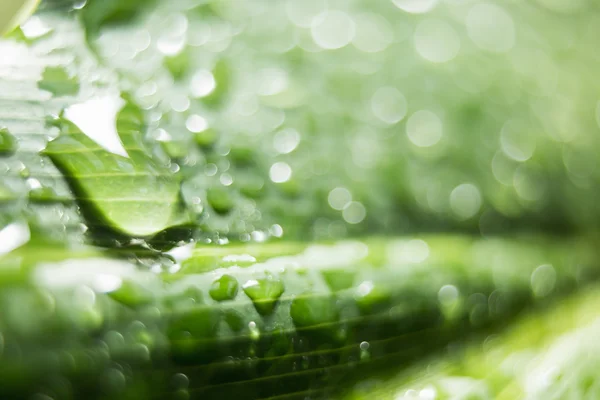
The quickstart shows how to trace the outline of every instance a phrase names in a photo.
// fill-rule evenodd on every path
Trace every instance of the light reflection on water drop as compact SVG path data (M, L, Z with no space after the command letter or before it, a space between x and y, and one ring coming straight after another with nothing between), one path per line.
M204 97L210 94L214 91L216 87L216 83L215 79L213 75L210 71L206 70L198 70L193 76L190 84L190 88L191 92L194 97Z
M6 254L22 246L28 242L30 238L30 231L28 225L22 222L15 222L4 227L0 231L0 255Z
M189 116L186 121L186 127L189 131L193 133L197 133L205 131L208 127L208 123L205 118L199 115L195 114Z
M104 149L114 154L125 157L129 157L120 139L116 127L116 120L117 114L126 102L120 96L116 94L110 95L100 95L81 103L73 105L64 110L64 117L72 122L85 134Z

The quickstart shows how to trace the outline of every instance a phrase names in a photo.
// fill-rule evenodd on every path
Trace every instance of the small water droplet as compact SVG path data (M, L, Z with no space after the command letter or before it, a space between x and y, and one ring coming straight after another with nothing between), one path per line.
M36 187L30 190L28 196L30 201L37 202L48 202L55 201L57 197L55 191L50 187L44 186Z
M334 292L350 288L354 284L354 280L356 275L356 271L349 270L345 269L334 269L332 270L322 270L321 273L326 282L330 289Z
M238 312L232 309L230 309L225 311L225 320L229 326L234 332L238 332L243 329L244 325L244 320L242 315Z
M225 274L213 282L209 291L210 296L217 301L221 301L230 300L234 299L238 292L239 285L236 279L229 275Z
M388 306L391 295L387 289L380 285L376 285L371 281L363 281L357 288L355 295L357 305L362 313L366 313L368 314L379 311Z
M16 138L5 128L0 128L0 156L9 156L13 155L16 151L18 147L18 142Z
M207 194L207 200L210 205L214 211L218 214L224 215L229 213L233 209L234 205L234 201L228 189L221 187L216 186L208 189Z
M249 332L250 330L250 335L251 339L255 340L259 339L260 335L260 331L257 326L257 325L254 321L250 321L248 324Z
M243 289L246 294L250 297L258 313L262 315L267 315L272 313L277 301L284 291L284 286L281 280L272 276L268 276L265 278L254 280L250 280L244 284Z
M327 294L305 293L295 297L292 302L290 309L290 315L294 323L298 327L305 327L330 323L337 321L339 317L334 298Z

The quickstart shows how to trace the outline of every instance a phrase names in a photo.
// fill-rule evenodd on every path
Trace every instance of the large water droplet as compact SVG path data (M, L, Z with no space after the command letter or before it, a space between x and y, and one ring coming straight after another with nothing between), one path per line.
M345 269L336 269L332 270L326 270L320 271L327 284L333 292L335 292L346 289L350 288L354 284L354 280L356 275L356 271L349 270Z
M355 298L358 308L362 313L369 314L380 311L388 307L391 295L388 289L380 285L376 285L371 281L364 281L356 288Z
M246 294L251 298L256 309L261 315L267 315L273 312L275 306L277 301L284 291L284 285L281 280L272 276L268 276L265 278L254 280L250 280L244 284L243 289Z
M214 186L208 189L207 194L207 200L210 205L214 211L218 214L224 215L229 213L233 209L234 205L234 201L229 190L223 187Z
M79 200L79 204L87 219L94 220L95 224L113 229L129 236L140 237L149 236L185 221L187 217L180 207L180 187L178 179L166 166L159 164L145 152L142 137L144 119L141 110L131 103L127 103L118 114L116 126L121 142L127 149L126 156L112 152L94 141L72 122L66 119L58 119L57 124L61 129L61 134L55 139L49 142L44 152L67 178L69 185ZM92 124L99 115L91 113ZM76 113L80 118L84 114Z

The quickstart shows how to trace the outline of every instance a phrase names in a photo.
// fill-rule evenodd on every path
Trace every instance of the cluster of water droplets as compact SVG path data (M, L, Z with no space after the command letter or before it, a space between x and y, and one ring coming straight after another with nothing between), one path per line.
M174 170L184 175L184 197L189 207L201 214L204 227L247 240L255 230L270 235L270 225L278 224L286 236L338 237L371 229L382 231L456 227L485 233L502 230L518 218L543 224L549 214L558 214L561 226L581 223L591 208L576 212L570 198L592 174L593 168L579 167L582 147L594 142L592 132L597 130L594 90L577 77L588 59L593 34L591 26L573 33L566 19L549 29L545 12L574 13L540 1L538 7L473 1L385 2L363 6L349 2L330 3L314 0L306 2L287 1L270 6L259 0L238 8L210 3L191 8L185 1L147 12L139 24L120 30L105 30L92 40L102 58L121 73L152 121L149 136L161 143L164 151L177 165ZM569 32L562 40L533 40L548 29ZM565 50L582 61L565 63L558 55ZM529 29L518 22L526 17ZM549 182L561 182L554 190ZM298 222L310 215L311 222ZM134 40L118 40L125 35Z

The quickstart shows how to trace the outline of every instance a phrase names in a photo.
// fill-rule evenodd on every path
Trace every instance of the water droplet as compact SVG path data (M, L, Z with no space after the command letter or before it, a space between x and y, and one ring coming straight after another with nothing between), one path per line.
M217 301L221 301L230 300L234 299L238 292L239 285L236 279L229 275L225 274L213 282L209 291L210 296Z
M18 147L18 142L16 138L5 128L0 128L0 156L9 156L13 155L16 151Z
M65 109L64 114L65 119L76 125L79 129L76 133L82 133L97 144L111 153L125 157L129 156L124 148L118 133L116 120L120 109L124 106L124 100L117 94L103 96L97 96L82 103L76 104ZM56 121L60 124L61 120ZM75 134L75 131L69 133Z
M33 188L29 191L28 196L29 200L33 202L49 202L56 201L57 196L54 190L51 187L43 186Z
M233 208L235 204L233 199L230 193L226 188L222 187L215 186L208 189L207 194L207 200L210 205L215 212L222 215L228 214Z
M238 332L243 329L245 325L243 316L238 312L232 309L230 309L225 311L225 320L229 326L234 332Z
M277 301L284 291L284 285L281 280L272 276L268 276L265 278L254 280L250 280L244 284L243 289L246 294L252 300L255 307L259 314L264 315L271 314L274 310Z
M389 290L380 285L376 285L371 281L363 281L357 288L355 294L356 303L362 313L369 314L374 313L388 307L389 301L391 297Z
M179 178L171 173L167 167L156 162L145 150L142 140L142 131L144 124L142 110L128 101L111 122L98 120L105 116L101 110L93 107L115 107L112 96L105 99L95 98L81 105L78 111L72 106L64 112L66 116L77 116L77 120L93 131L83 132L80 126L66 119L60 119L61 133L57 138L49 142L44 152L67 178L70 187L78 199L83 199L78 203L86 218L102 223L103 228L109 228L131 237L143 237L155 234L171 226L183 223L188 218L180 206L180 189ZM104 142L113 129L116 148ZM99 135L101 139L89 137ZM129 154L123 149L127 146Z
M47 34L52 30L40 17L34 15L28 18L20 27L24 35L29 39L35 39Z
M250 321L248 324L248 327L250 334L251 339L256 340L258 340L260 337L260 331L257 325L254 321Z
M15 222L3 227L0 231L0 255L7 254L15 249L20 247L27 243L30 239L30 231L28 225L24 223L20 222Z
M305 293L295 297L291 304L290 315L294 323L297 327L306 327L336 322L339 317L334 298L327 294Z
M343 290L348 289L353 286L356 274L356 271L345 269L336 269L332 270L322 270L321 273L327 284L332 291L335 292Z

